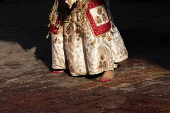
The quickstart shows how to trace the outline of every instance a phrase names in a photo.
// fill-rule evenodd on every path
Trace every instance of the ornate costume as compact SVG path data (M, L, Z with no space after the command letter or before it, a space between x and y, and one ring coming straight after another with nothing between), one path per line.
M52 69L69 69L71 74L74 76L90 74L91 75L98 74L105 71L112 70L117 67L116 63L123 61L128 58L128 54L123 41L117 27L113 24L108 7L108 1L106 0L55 0L55 2L50 15L50 23L49 25L51 34L52 42ZM55 17L57 21L53 21Z

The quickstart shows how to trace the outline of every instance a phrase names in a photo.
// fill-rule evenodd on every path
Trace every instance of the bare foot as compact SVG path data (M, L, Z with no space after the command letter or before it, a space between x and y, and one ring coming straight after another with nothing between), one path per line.
M115 73L113 69L112 71L108 71L104 72L104 73L100 79L99 80L99 81L106 82L112 80L112 78L113 78Z

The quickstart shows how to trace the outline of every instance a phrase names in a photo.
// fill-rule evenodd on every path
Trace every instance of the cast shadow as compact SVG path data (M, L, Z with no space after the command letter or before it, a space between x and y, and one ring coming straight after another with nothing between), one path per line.
M11 3L8 3L0 2L1 11L0 14L4 16L1 20L1 24L2 23L0 28L2 33L0 39L1 41L16 42L26 51L28 51L33 48L35 47L36 49L34 54L37 59L37 60L41 60L47 67L50 70L52 70L51 65L51 43L50 38L48 39L45 38L48 32L48 16L50 12L50 10L53 4L53 1L41 0L34 1L32 0L28 0L30 1L26 1L9 4ZM136 57L142 57L150 61L167 69L169 69L170 65L170 60L169 62L170 55L170 51L166 49L170 47L170 44L169 35L168 31L156 31L151 29L153 28L147 27L135 26L129 29L119 27L119 24L121 24L121 21L117 21L116 24L121 33L122 36L127 47L129 54L131 58ZM138 9L136 9L135 12L132 12L128 15L131 16L130 14L136 13ZM149 51L148 52L147 54L141 54L145 52L145 51ZM138 20L138 17L134 18ZM123 13L121 11L119 13Z
M48 68L50 71L51 69L51 43L50 38L46 40L46 35L48 34L48 30L49 30L47 26L49 22L48 19L49 14L52 6L53 5L53 1L50 2L45 0L39 0L35 1L31 0L27 0L25 1L24 1L13 3L0 2L0 4L1 10L0 15L3 15L1 19L1 27L0 25L1 35L0 40L3 41L11 42L15 42L19 44L25 51L29 51L34 48L35 48L35 52L34 54L37 60L41 60Z

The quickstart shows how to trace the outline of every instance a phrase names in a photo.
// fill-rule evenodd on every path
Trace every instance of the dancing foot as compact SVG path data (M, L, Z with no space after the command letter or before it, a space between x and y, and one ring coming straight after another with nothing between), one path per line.
M99 80L99 81L104 82L111 81L114 76L115 73L113 69L112 71L108 71L104 72L104 73L100 79Z

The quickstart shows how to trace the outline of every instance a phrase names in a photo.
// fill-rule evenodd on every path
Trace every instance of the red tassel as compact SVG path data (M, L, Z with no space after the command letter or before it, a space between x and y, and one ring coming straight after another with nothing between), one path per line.
M58 33L58 28L55 27L57 26L50 24L50 32L56 34Z
M50 24L50 30L49 31L54 34L57 34L58 32L58 28L57 27L59 24L59 17L58 17L55 24Z

